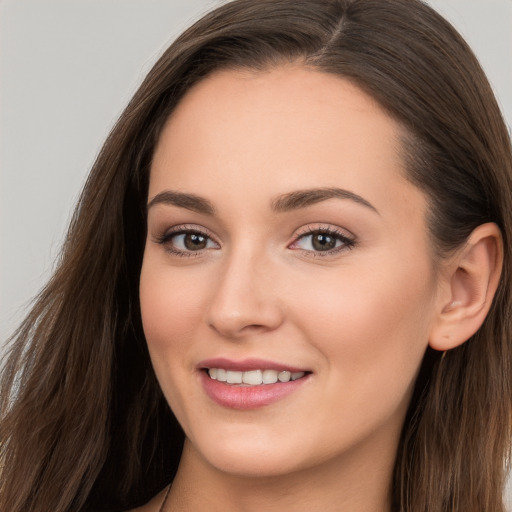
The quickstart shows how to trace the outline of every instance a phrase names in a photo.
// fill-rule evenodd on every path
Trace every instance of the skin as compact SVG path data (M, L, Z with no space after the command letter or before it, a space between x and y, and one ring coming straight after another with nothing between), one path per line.
M390 510L390 486L398 439L420 363L447 295L447 282L433 261L426 221L425 195L405 178L400 149L400 126L360 89L341 78L296 66L288 66L261 72L227 70L214 74L189 91L167 123L159 141L151 169L148 203L167 190L204 197L216 210L211 214L164 202L151 204L148 215L148 233L140 282L140 297L144 329L153 365L164 394L186 434L185 450L165 509L185 511L213 510L248 512L265 510L382 512ZM219 406L205 394L196 364L211 356L240 360L254 356L307 369L313 373L298 390L276 403L244 412ZM351 198L334 197L288 211L276 211L271 207L276 198L294 191L334 187L349 191L369 203L371 207ZM353 240L353 246L330 252L314 251L308 232L327 228ZM160 239L173 228L199 230L209 237L206 249L178 256L171 251L184 250L181 237ZM141 511L158 511L164 495L159 495Z

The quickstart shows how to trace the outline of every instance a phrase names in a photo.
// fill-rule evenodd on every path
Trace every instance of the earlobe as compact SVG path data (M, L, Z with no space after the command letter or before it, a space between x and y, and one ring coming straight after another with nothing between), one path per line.
M467 242L455 255L449 262L447 272L444 278L444 285L448 292L440 295L437 315L430 333L429 344L433 349L441 351L452 349L468 340L482 325L488 313L499 282L503 261L503 247L501 233L497 225L493 223L487 223L479 226L472 232Z

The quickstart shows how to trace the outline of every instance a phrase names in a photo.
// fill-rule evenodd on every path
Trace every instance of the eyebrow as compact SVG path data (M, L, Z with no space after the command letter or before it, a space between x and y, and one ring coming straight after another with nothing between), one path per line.
M147 208L148 210L154 206L160 204L172 205L190 210L201 214L214 215L216 210L212 203L206 199L196 195L174 191L167 190L155 195L148 204Z
M370 209L378 214L378 210L368 201L355 193L343 189L332 187L327 188L320 188L301 190L295 191L281 195L271 201L271 205L273 210L280 213L287 212L307 207L332 198L351 200ZM172 205L210 216L216 214L216 209L210 201L202 197L192 194L166 190L154 196L148 204L147 208L148 210L154 206L160 204Z
M378 210L369 202L362 197L350 191L334 187L328 188L319 188L294 191L280 196L272 202L272 208L278 212L285 212L307 207L326 200L334 198L351 200L370 209L379 215Z

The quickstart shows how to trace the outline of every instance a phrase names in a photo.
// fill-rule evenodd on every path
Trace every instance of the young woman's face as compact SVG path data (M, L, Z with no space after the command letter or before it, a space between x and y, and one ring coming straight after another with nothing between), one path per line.
M295 66L263 72L222 71L204 80L186 95L163 130L152 164L149 189L148 232L140 283L140 296L144 328L154 368L164 394L186 434L188 447L208 466L232 473L248 475L276 475L326 464L343 466L349 459L364 464L392 463L413 385L427 344L436 308L436 283L426 223L426 197L405 178L400 151L400 128L374 101L353 85L337 77Z

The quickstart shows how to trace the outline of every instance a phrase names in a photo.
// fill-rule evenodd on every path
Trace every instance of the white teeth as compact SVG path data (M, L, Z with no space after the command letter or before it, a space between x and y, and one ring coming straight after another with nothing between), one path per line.
M262 380L263 384L272 384L277 382L278 380L278 372L275 370L265 370L263 371Z
M258 385L262 384L263 380L262 375L262 371L260 370L255 370L253 371L249 371L243 372L243 376L242 379L243 383L251 385Z
M226 370L226 379L227 383L232 384L241 384L242 382L242 373L244 372L238 371L232 371L228 370L227 372Z
M278 378L280 382L289 382L291 377L291 372L287 371L283 371L278 374Z
M264 370L238 371L227 370L220 368L211 368L207 371L211 379L230 384L243 384L253 386L264 384L273 384L278 382L278 381L283 383L296 380L304 377L305 372L300 372L280 371L268 369Z

